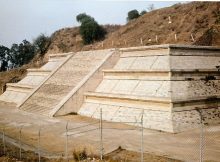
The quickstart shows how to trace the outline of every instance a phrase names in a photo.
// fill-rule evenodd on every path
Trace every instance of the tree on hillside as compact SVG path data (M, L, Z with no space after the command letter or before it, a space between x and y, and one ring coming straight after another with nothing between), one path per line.
M13 67L19 67L25 64L26 64L34 57L35 53L35 49L33 45L29 42L27 40L23 40L19 45L17 44L13 44L10 50L9 56L10 58L9 60Z
M4 46L0 45L0 73L2 71L6 71L8 66L8 61L9 53L10 49Z
M33 45L35 49L37 53L38 51L41 55L45 54L51 42L50 37L45 36L44 34L40 34L35 40L34 38Z
M7 68L11 69L12 68L16 68L28 63L33 59L36 54L40 53L41 55L45 54L50 44L50 37L48 37L43 34L40 34L34 41L32 45L28 40L24 40L19 44L13 44L10 49L6 47L0 45L0 71L4 71L8 69Z
M95 20L95 19L90 16L85 14L86 13L82 13L82 14L77 15L76 20L81 23L80 30L80 34L82 37L84 44L89 44L102 39L105 37L106 32L103 27L98 24Z
M135 9L136 10L132 10L128 12L127 20L128 22L139 17L140 16L139 12Z
M95 21L94 18L93 18L85 13L82 13L76 16L76 20L81 23L84 21L91 20Z

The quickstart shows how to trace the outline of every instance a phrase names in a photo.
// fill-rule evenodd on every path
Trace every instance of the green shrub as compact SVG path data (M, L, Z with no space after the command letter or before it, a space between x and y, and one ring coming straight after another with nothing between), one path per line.
M85 14L86 13L82 13L82 14L77 15L76 20L81 23L80 30L80 34L82 37L84 44L90 44L96 41L103 39L105 36L106 32L103 27L98 24L95 20L95 19L90 16Z
M40 34L33 42L33 46L35 47L36 52L38 52L42 55L46 53L51 42L50 37L45 36L44 34Z
M132 10L128 12L127 21L130 21L139 17L140 15L138 11L136 10Z

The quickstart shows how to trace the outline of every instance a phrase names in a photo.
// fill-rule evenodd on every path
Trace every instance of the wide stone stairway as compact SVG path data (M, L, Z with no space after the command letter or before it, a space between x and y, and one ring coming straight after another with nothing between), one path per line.
M72 54L73 53L68 53L66 54L61 54L51 55L50 54L48 63L47 63L40 68L38 69L27 69L27 74L25 78L24 78L20 81L16 83L7 83L6 85L7 89L6 90L0 97L0 101L2 101L16 104L16 105L21 103L27 96L33 92L34 92L34 89L39 86L42 82L56 70L68 57L68 56Z
M70 98L76 93L78 92L74 92L82 87L84 89L88 89L92 90L97 87L94 86L99 83L99 79L101 82L101 77L96 74L100 67L102 67L106 61L112 56L113 52L110 50L101 50L99 51L90 51L78 52L70 57L53 75L49 78L28 98L19 107L23 110L34 113L47 116L53 116L57 113L61 111L61 114L66 114L73 111L75 105L72 105L70 111L66 106L65 108L65 103L69 100L75 102L79 102L79 100L84 100L77 96L73 99ZM94 75L96 82L95 84L89 87L84 86L88 79L91 79ZM112 63L109 61L109 65ZM63 108L65 110L62 112Z

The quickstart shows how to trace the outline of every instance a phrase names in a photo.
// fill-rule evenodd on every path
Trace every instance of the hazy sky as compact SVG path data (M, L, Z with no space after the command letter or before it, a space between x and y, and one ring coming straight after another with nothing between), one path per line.
M76 15L80 13L85 12L93 17L101 24L125 24L126 20L127 12L133 9L136 9L140 11L147 8L152 2L156 8L159 8L173 5L178 2L173 1L167 2L143 1L107 0L0 0L0 45L4 45L10 47L12 43L19 43L23 40L26 39L30 41L41 33L48 35L61 28L68 27L79 26L75 19Z

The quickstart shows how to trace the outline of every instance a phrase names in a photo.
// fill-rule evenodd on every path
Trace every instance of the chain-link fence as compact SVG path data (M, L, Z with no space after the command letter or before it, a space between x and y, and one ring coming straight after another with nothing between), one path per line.
M21 126L14 130L12 135L8 133L10 128L3 127L1 131L1 155L6 155L19 158L21 160L30 155L23 150L31 150L34 159L40 161L45 157L61 158L67 161L74 158L82 159L87 158L86 154L81 153L76 156L74 153L79 144L77 140L80 138L94 138L96 139L94 143L95 155L89 158L96 158L103 160L108 152L106 149L109 143L109 134L107 138L107 133L112 132L111 137L111 142L116 143L121 146L119 139L113 140L117 136L131 136L136 144L135 151L137 151L140 157L138 161L145 161L145 152L151 152L160 156L166 155L171 158L189 162L201 162L210 161L215 162L220 161L220 127L218 124L214 125L210 125L205 118L207 118L206 114L201 111L201 110L196 114L198 118L189 120L179 119L172 119L172 126L176 133L169 133L161 131L151 130L144 127L144 109L142 112L139 119L135 121L120 121L112 123L108 121L102 120L102 110L101 108L99 120L93 120L87 123L83 123L79 126L76 126L70 121L64 125L59 137L54 138L55 140L51 143L46 143L49 132L47 127L43 126L39 126L39 129L32 132L31 137L27 132L25 127ZM125 145L132 145L132 141L126 141L126 137L125 140L121 141ZM114 126L117 124L123 124L134 125L128 127L126 126L122 127ZM160 120L156 121L154 118L151 122L162 122ZM16 145L16 149L11 149L12 145Z

